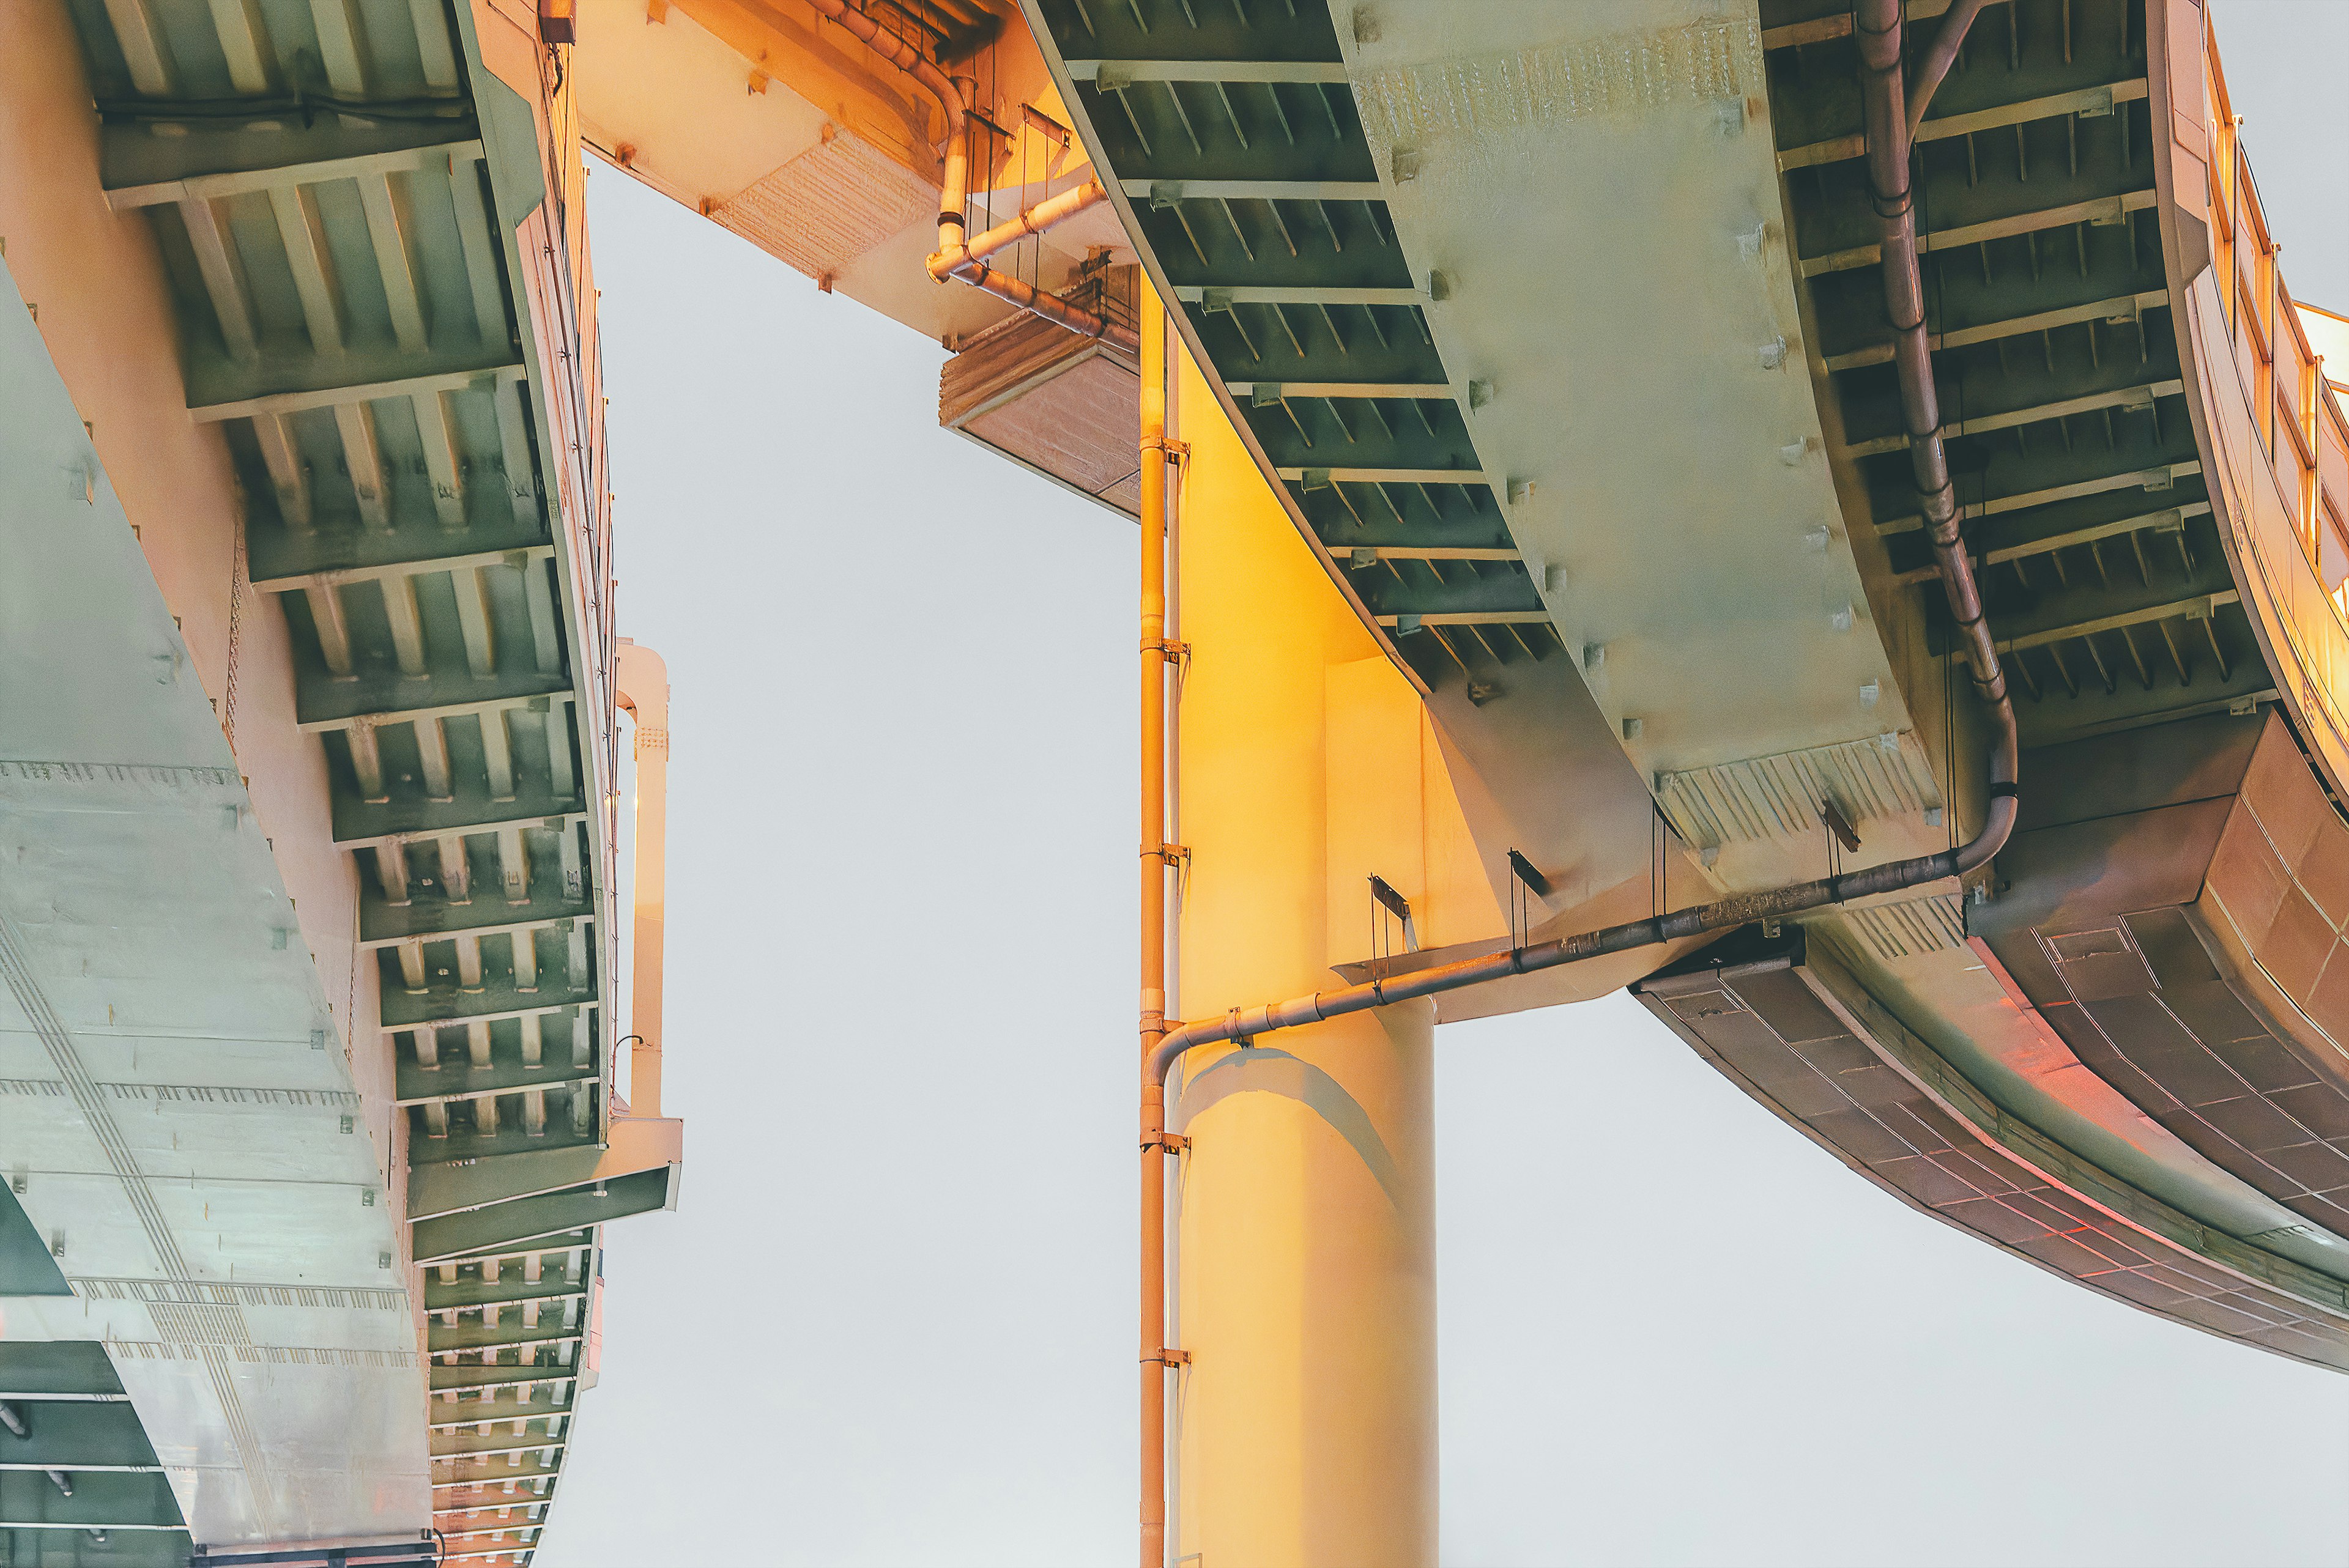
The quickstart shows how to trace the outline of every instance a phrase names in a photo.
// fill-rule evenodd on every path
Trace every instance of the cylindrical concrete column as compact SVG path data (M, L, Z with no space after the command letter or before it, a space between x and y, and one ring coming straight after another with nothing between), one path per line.
M1436 1561L1436 1430L1432 1143L1432 1003L1422 1002L1268 1037L1261 1047L1194 1052L1169 1087L1167 1121L1192 1140L1179 1168L1179 1346L1190 1357L1179 1377L1175 1416L1180 1440L1173 1558L1258 1568L1415 1568ZM1350 759L1330 750L1328 670L1377 653L1186 363L1181 392L1191 453L1180 567L1191 664L1183 692L1180 792L1192 868L1182 908L1180 991L1192 1018L1333 985L1326 922L1327 779Z

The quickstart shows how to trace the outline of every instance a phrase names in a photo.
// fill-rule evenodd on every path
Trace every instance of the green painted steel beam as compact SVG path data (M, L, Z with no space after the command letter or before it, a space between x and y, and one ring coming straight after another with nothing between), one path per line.
M493 1325L472 1321L454 1325L427 1324L427 1351L429 1355L529 1349L580 1343L584 1337L584 1326L564 1327L559 1322L526 1326L520 1325Z
M118 211L191 201L214 201L285 187L407 172L432 166L477 161L482 153L480 141L471 136L450 139L442 127L401 128L418 133L405 144L311 160L209 170L190 169L171 178L106 187L108 205ZM270 142L247 139L246 146L283 155L318 150L317 144L273 146Z
M666 1167L610 1179L603 1197L585 1189L554 1193L417 1222L414 1226L414 1255L419 1263L435 1262L495 1247L507 1246L591 1224L597 1224L667 1207L671 1198L671 1174Z
M583 1066L550 1059L534 1066L514 1061L493 1060L488 1067L473 1067L461 1055L452 1061L445 1052L440 1066L429 1068L405 1054L396 1065L397 1103L403 1106L449 1101L568 1087L572 1083L597 1078L601 1069L594 1060Z
M0 1429L0 1470L33 1470L151 1471L160 1468L155 1449L150 1442L136 1410L127 1402L57 1401L26 1401L13 1404L27 1432L24 1438Z
M597 1170L610 1175L658 1164L615 1159L598 1148L602 1136L593 1129L584 1132L553 1127L535 1136L508 1124L494 1134L466 1133L453 1126L449 1135L412 1140L411 1218L424 1218L593 1182ZM554 1243L509 1250L545 1253L562 1250ZM426 1191L422 1200L415 1196L419 1183Z
M0 1561L47 1568L184 1568L190 1560L189 1542L175 1532L135 1531L110 1537L103 1547L91 1541L60 1540L57 1529L20 1526L0 1531Z
M1292 398L1384 399L1453 401L1455 397L1454 388L1444 384L1379 382L1278 382L1237 380L1226 383L1226 388L1237 398L1250 399L1264 397L1273 400Z
M578 1368L574 1366L485 1365L468 1363L445 1365L434 1360L429 1365L429 1387L434 1392L448 1390L514 1388L532 1385L577 1381Z
M428 1312L582 1298L587 1294L585 1281L572 1279L560 1272L547 1271L538 1281L528 1281L516 1274L492 1282L462 1277L451 1283L427 1276L424 1305Z
M373 820L354 824L367 830L345 834L338 830L335 841L337 847L353 850L380 845L422 846L450 833L468 836L492 834L501 830L559 830L584 825L588 818L576 793L559 797L542 788L526 793L518 789L514 799L502 800L488 795L485 785L469 777L449 799L406 802L356 803L357 807L379 806ZM388 819L407 818L406 825L394 826ZM516 758L516 772L522 772L522 758ZM349 817L361 816L356 809Z
M287 181L288 172L307 170L420 169L427 160L481 156L470 104L455 98L415 101L399 119L371 119L325 113L274 117L275 129L264 131L248 123L209 124L182 118L162 135L155 123L122 111L136 106L117 104L99 131L100 184L117 209L187 199L187 194L224 194L222 188L202 182L256 179L265 182L239 189L261 190ZM342 175L298 175L301 183ZM377 160L406 160L375 165Z
M2086 620L2051 626L1999 639L1996 645L2001 653L2016 652L2122 629L2170 620L2208 621L2222 607L2240 604L2240 594L2229 589L2149 604Z
M1985 412L1943 425L1938 434L1947 440L2106 411L2148 413L2157 398L2182 395L2183 383L2175 379L2163 379L2031 405L2008 410ZM1876 438L1856 442L1846 449L1856 458L1908 450L1909 440L1906 435Z
M1963 500L1960 515L1968 521L2108 492L2122 491L2168 492L2181 480L2201 475L2199 460L2189 459L2147 468L2132 468L2115 473L2033 490ZM1884 536L1923 529L1922 516L1912 513L1878 521L1877 531Z
M73 1495L65 1496L44 1470L0 1470L0 1529L97 1529L185 1532L186 1527L167 1475L158 1472L86 1470L70 1475Z
M314 732L345 728L362 718L386 724L532 708L534 702L573 695L573 685L565 675L531 670L502 670L486 678L474 676L460 665L410 678L391 671L360 673L347 680L305 671L296 679L297 722L303 730Z
M1236 284L1176 284L1173 292L1178 300L1212 308L1235 304L1381 306L1416 308L1428 303L1431 294L1420 288L1389 288L1301 284L1259 285Z
M409 1208L410 1219L430 1219L522 1199L583 1188L636 1174L662 1174L678 1153L674 1122L645 1123L623 1118L615 1121L608 1148L586 1141L564 1143L549 1137L498 1146L512 1151L483 1159L481 1150L468 1150L461 1162L419 1163L410 1177ZM595 1222L584 1218L566 1228L578 1229Z
M41 1236L9 1187L0 1183L0 1295L66 1296L73 1294L47 1243ZM5 1381L10 1370L10 1356L22 1354L26 1347L0 1342L0 1381Z
M1283 480L1303 484L1316 484L1335 481L1371 483L1456 485L1492 489L1495 481L1482 470L1427 469L1340 467L1311 469L1299 467L1277 469L1277 476Z
M506 348L444 353L355 349L344 356L249 366L224 362L191 364L189 378L190 415L199 422L220 422L267 414L285 415L376 401L427 397L523 379L526 367Z
M551 1417L570 1417L575 1410L569 1398L556 1399L485 1398L451 1401L433 1400L429 1406L428 1425L437 1429L454 1429L487 1423L537 1419Z
M533 864L528 899L518 903L508 899L494 880L475 882L471 900L463 903L415 897L404 907L385 903L379 890L361 897L360 942L365 948L389 945L411 939L512 932L518 929L545 927L560 920L588 920L598 905L585 891L576 895L564 889L560 867L545 868Z
M464 1431L433 1431L429 1436L429 1458L436 1462L563 1449L566 1445L567 1439L541 1429L518 1434L508 1432L484 1434Z
M429 1484L435 1491L487 1491L510 1481L519 1483L547 1480L559 1476L559 1468L527 1460L520 1466L473 1464L460 1460L434 1478ZM513 1506L523 1506L525 1501L550 1501L550 1492L519 1491ZM469 1506L491 1506L477 1502Z
M2082 224L2116 225L2129 213L2153 210L2158 201L2155 191L2149 189L2044 208L1920 232L1918 237L1918 250L1925 254ZM1880 247L1868 243L1801 260L1800 272L1806 279L1826 273L1877 267L1880 262Z
M421 994L411 994L395 983L385 985L380 1026L390 1030L516 1017L527 1013L560 1015L566 1023L574 1009L585 1008L592 1014L600 1006L595 987L574 985L564 975L558 963L551 975L542 963L538 989L526 992L516 987L511 970L484 976L483 988L474 993L439 985Z
M1123 180L1122 187L1127 196L1160 207L1175 202L1200 201L1383 201L1385 190L1377 181L1152 180Z
M1073 59L1067 63L1071 79L1092 84L1103 92L1138 82L1329 84L1340 85L1348 82L1347 67L1342 61L1296 61L1205 59L1189 60L1149 59L1121 60Z
M0 1340L0 1399L83 1398L102 1402L127 1398L109 1356L100 1343L84 1341Z

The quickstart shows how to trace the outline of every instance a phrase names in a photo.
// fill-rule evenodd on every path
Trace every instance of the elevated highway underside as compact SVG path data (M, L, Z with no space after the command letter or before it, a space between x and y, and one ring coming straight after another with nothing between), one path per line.
M7 1341L26 1341L26 1466L71 1451L156 1549L440 1524L457 1557L528 1559L593 1358L603 1222L674 1202L679 1151L638 986L638 1112L614 1095L616 706L643 714L615 642L598 370L577 161L583 142L809 275L945 342L940 420L1143 523L1143 1045L1226 1023L1143 1099L1145 1261L1176 1240L1172 1289L1143 1285L1143 1561L1416 1561L1434 1552L1432 1025L1634 988L1658 1018L1772 1112L1911 1206L2117 1300L2255 1347L2349 1370L2349 420L2277 268L2202 8L2192 0L1324 3L1320 0L661 0L631 5L83 0L0 85L50 117L10 196L9 466L42 500L8 523L44 566L0 675L56 697L4 732L0 956L16 1009L0 1122L27 1160L0 1211ZM1900 891L1658 939L1536 974L1521 959L1548 939L1956 850L2014 809L1994 860ZM1499 954L1516 973L1428 1000L1323 1010L1330 976L1377 986ZM2013 694L2020 785L1986 781L2001 725L1961 657L1963 582L1979 584L1990 634L1973 675ZM1918 106L1905 206L1870 165L1865 81ZM0 1470L0 1524L93 1542L88 1518ZM1925 320L1894 324L1886 297L1913 230ZM994 294L956 258L1012 218ZM327 1398L354 1414L328 1440L304 1425ZM1918 488L1919 451L1944 453L1953 485ZM1960 536L1928 539L1945 493Z
M558 1481L578 1393L593 1384L603 1224L676 1202L679 1124L630 1110L614 1093L616 653L592 297L567 99L542 75L536 16L422 4L16 7L0 96L16 128L1 157L9 552L0 805L10 869L0 880L0 1125L11 1184L3 1350L72 1352L70 1386L17 1386L29 1432L0 1437L0 1459L42 1481L0 1492L14 1562L178 1562L194 1548L443 1540L448 1560L527 1561ZM128 1424L109 1460L74 1436L88 1421Z
M1338 587L1419 684L1448 752L1496 897L1512 847L1550 872L1552 931L1599 925L1607 889L1673 906L1960 843L1981 820L1982 734L1923 540L1883 297L1851 8L1773 0L1759 6L1105 6L1030 0L1056 77L1226 415ZM1988 874L1814 917L1742 958L1700 954L1640 987L1660 1017L1780 1114L1913 1203L2138 1306L2326 1366L2349 1354L2349 1222L2331 1208L2346 1057L2315 996L2339 938L2331 903L2287 876L2339 830L2322 534L2338 527L2340 419L2271 265L2242 266L2257 358L2230 342L2236 279L2208 264L2234 181L2204 175L2222 88L2194 5L2020 0L1984 7L1917 132L1915 210L1944 444L2024 743L2023 830ZM2211 483L2212 432L2230 407L2250 411L2237 495ZM1346 969L1396 974L1475 949L1474 944ZM2290 944L2294 991L2268 977L2260 941ZM1944 5L1909 5L1912 67Z

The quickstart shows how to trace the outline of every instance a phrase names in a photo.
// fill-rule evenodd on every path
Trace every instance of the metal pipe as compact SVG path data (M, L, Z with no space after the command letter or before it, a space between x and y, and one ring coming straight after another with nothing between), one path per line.
M1139 1120L1141 1167L1140 1221L1141 1493L1140 1558L1143 1568L1164 1568L1165 1528L1165 1334L1164 1071L1154 1071L1155 1052L1165 1027L1166 786L1165 756L1167 646L1165 635L1165 362L1163 307L1146 284L1141 292L1141 578L1139 615L1141 667L1140 1024L1142 1074Z
M1966 33L1988 0L1957 0L1946 13L1931 44L1916 64L1915 78L1909 87L1907 117L1908 136L1913 140L1930 100L1954 63Z
M1018 213L1013 219L985 231L952 250L943 248L928 258L927 268L939 282L962 274L965 269L1003 249L1108 200L1108 191L1098 176L1081 185L1075 186Z
M1857 15L1871 199L1878 224L1883 285L1916 488L1930 545L1953 618L1961 630L1978 693L1993 707L2007 702L2003 668L1982 612L1980 593L1960 536L1961 518L1948 468L1929 340L1914 219L1909 114L1902 84L1903 13L1901 0L1863 0ZM1962 32L1948 34L1952 57ZM1951 21L1971 21L1972 11L1952 14ZM1920 116L1930 96L1925 93L1916 106Z
M662 1064L662 982L664 970L666 776L667 760L669 686L662 656L644 645L625 638L617 640L615 678L616 706L630 713L635 722L633 750L636 783L633 816L634 863L633 964L631 976L633 1040L629 1107L631 1115L656 1119L661 1115Z
M957 278L1082 335L1102 339L1132 352L1141 347L1141 335L1099 315L1071 304L1061 296L975 263L956 274Z
M851 0L808 0L812 8L839 26L927 90L940 107L947 121L939 218L939 249L947 250L959 243L966 227L963 211L968 193L967 134L969 110L959 87L906 40L885 28Z
M962 78L950 78L909 42L883 26L852 0L809 0L815 10L838 25L926 89L938 104L947 121L936 247L928 268L941 282L949 275L1084 335L1105 339L1131 351L1138 346L1134 333L1051 293L977 264L977 258L991 253L967 245L964 210L969 192L968 146L969 106ZM1106 198L1103 189L1100 196L1072 205L1050 222ZM1014 234L1001 244L1025 236Z
M1185 1025L1163 1036L1151 1056L1150 1077L1160 1087L1181 1055L1200 1046L1235 1041L1498 979L1820 908L1965 874L1987 862L2004 846L2016 819L2020 739L2002 665L1983 614L1980 591L1960 537L1961 521L1941 438L1919 265L1909 177L1909 109L1902 90L1902 0L1861 0L1857 20L1868 124L1871 194L1879 226L1888 315L1895 330L1895 353L1913 474L1951 613L1961 629L1973 680L1995 726L1990 761L1990 800L1981 832L1957 849L1781 888L1748 893L1657 917L1251 1009L1232 1008L1219 1020ZM1959 5L1944 32L1951 57L1979 5ZM1930 98L1930 86L1922 84L1916 112Z

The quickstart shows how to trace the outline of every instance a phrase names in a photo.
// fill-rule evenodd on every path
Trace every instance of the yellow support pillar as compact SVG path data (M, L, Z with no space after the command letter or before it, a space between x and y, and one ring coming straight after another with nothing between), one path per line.
M1167 1090L1167 1124L1191 1140L1179 1165L1175 1345L1189 1357L1177 1376L1176 1509L1169 1560L1211 1568L1423 1568L1437 1559L1437 1455L1432 1106L1433 1004L1423 1001L1282 1034L1252 1049L1198 1050L1183 1061ZM1185 1014L1197 1018L1330 985L1329 778L1356 764L1339 738L1361 727L1330 725L1331 668L1378 657L1378 648L1316 561L1185 356L1178 392L1189 451L1179 550L1185 638L1194 652L1180 706L1181 804L1192 869L1180 914L1179 983Z

